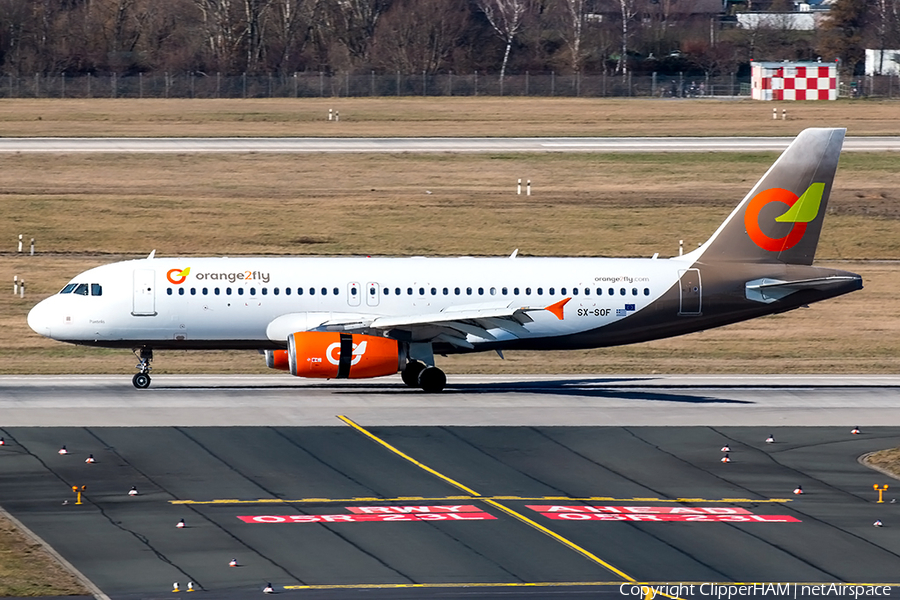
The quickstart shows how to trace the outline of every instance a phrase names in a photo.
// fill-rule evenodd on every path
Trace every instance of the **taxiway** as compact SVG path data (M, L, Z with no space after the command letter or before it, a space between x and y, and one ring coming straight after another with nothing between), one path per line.
M591 152L595 153L674 152L781 152L791 143L792 137L654 137L600 138L596 137L560 138L251 138L33 138L0 138L0 152L33 153L85 152L120 153L300 153L323 152L360 153L446 152ZM847 137L843 145L843 151L883 152L900 150L900 137Z

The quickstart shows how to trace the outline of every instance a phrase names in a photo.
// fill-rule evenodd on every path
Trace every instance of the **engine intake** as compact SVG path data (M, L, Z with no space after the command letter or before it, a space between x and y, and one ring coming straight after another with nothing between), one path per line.
M287 350L265 350L265 358L267 367L273 369L288 371L289 369L289 358Z
M403 359L399 343L394 339L364 335L333 332L299 332L289 335L287 353L290 373L295 376L314 378L369 378L394 374L400 370Z

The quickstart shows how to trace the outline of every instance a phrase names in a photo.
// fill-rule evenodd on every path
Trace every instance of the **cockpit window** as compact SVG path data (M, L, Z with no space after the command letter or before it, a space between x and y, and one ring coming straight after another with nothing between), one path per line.
M102 294L102 286L99 284L94 283L90 285L91 291L91 296L101 296Z
M74 283L69 283L58 293L62 294L66 294L71 293L75 289L78 284Z
M73 293L82 295L87 297L88 293L88 285L83 283L82 284L78 284Z

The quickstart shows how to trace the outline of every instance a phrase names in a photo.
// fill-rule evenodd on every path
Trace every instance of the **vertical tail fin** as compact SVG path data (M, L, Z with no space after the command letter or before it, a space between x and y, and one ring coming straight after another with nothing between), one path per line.
M704 261L780 263L810 265L814 257L845 133L843 128L810 128L801 132L706 243L693 253Z

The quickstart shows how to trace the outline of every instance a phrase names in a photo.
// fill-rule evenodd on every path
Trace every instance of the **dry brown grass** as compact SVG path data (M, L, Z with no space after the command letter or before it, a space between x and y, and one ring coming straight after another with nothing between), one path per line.
M515 248L528 255L648 256L654 252L674 254L682 237L689 249L707 237L774 158L774 154L598 155L143 155L10 155L0 176L5 218L0 224L0 237L11 251L18 232L38 238L38 257L0 255L0 277L10 285L14 273L28 281L28 299L0 293L0 373L131 373L134 361L125 351L72 347L38 337L24 323L28 308L82 270L113 260L143 256L155 247L160 255L275 254L446 254L505 255ZM810 372L893 372L900 344L896 279L900 265L887 263L837 265L864 274L865 290L799 311L678 338L613 349L546 353L509 353L503 363L494 355L454 357L441 362L449 372L489 373ZM900 223L896 190L900 188L900 156L850 153L843 158L818 256L826 260L900 259ZM252 353L169 352L157 356L156 372L265 372L261 360ZM515 196L515 181L520 175L534 180L534 196Z
M887 471L900 480L900 447L896 447L875 452L868 455L863 459L864 463Z
M277 136L430 136L567 136L794 135L809 126L847 126L851 135L899 135L898 102L892 101L843 100L835 102L762 102L747 100L683 99L601 99L506 97L441 98L376 98L168 100L94 99L4 99L0 100L0 136ZM772 108L788 109L788 121L770 119ZM329 107L340 111L341 122L329 123L326 118Z
M44 552L43 548L26 537L7 519L0 515L0 596L34 597L49 596L85 595L88 593L75 577Z

